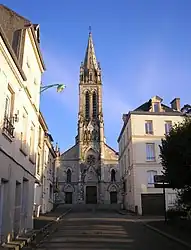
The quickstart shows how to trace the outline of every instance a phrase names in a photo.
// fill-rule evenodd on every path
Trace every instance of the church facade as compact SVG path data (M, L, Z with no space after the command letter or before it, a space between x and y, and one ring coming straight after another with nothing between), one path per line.
M113 207L121 205L121 189L120 174L118 162L118 153L106 144L104 133L104 124L102 104L102 89L101 68L96 58L94 48L91 31L90 31L84 62L81 63L79 85L79 102L78 125L78 132L76 138L75 145L59 156L56 161L57 175L59 193L58 194L58 201L67 204L98 204L101 206L112 204Z

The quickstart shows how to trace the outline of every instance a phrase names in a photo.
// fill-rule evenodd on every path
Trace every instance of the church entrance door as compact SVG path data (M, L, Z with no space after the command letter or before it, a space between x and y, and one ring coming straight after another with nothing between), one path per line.
M97 204L97 187L95 186L87 186L86 189L86 204Z

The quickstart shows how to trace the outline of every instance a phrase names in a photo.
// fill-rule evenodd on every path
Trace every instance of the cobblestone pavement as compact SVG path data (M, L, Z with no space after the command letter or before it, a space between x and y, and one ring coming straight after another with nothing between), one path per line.
M132 216L126 217L125 218L121 215L117 213L111 212L70 212L63 220L56 231L39 246L38 249L53 249L57 250L61 249L68 250L74 250L78 249L89 250L101 249L108 250L117 249L140 250L148 250L152 249L157 250L171 250L169 249L178 250L182 250L187 249L175 242L147 228L138 220Z

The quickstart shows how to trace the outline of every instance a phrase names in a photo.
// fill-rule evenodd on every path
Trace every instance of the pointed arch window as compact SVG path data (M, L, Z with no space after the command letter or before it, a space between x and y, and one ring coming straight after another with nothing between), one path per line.
M95 92L93 92L93 96L92 100L93 104L92 102L93 112L93 118L96 118L97 114L97 96Z
M114 182L116 181L116 175L115 177L116 173L114 169L112 169L111 174L111 181Z
M70 169L68 169L67 172L67 183L71 183L71 176L72 174Z
M88 92L86 92L85 97L85 116L87 120L89 117L90 102L90 97Z
M92 80L92 73L90 73L89 78L91 82Z
M83 81L84 81L84 79L83 72L80 76L80 80Z

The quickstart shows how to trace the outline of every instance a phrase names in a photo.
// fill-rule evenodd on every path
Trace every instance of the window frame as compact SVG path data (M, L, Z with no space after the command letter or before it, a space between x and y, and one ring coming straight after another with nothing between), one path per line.
M153 121L151 120L146 120L145 123L145 134L148 135L153 135L154 134L153 129Z
M151 187L150 188L154 187L154 176L157 175L157 170L147 170L147 187ZM150 183L151 178L152 180ZM152 175L148 175L151 174L152 173Z
M155 143L154 143L148 142L150 143L146 143L146 161L147 161L151 162L156 161L156 154L155 147ZM151 150L149 153L148 155L149 147L150 146L152 145L153 146L149 148L152 148L153 151L151 154ZM150 158L149 155L150 153L151 156L152 154L153 153L153 158L152 155Z

